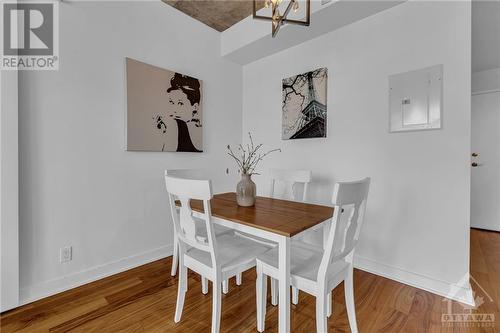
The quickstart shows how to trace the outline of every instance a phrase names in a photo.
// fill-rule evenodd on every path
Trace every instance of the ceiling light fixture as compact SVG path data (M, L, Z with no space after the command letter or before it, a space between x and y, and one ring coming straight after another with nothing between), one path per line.
M272 22L272 37L274 38L277 34L281 26L285 24L293 24L306 26L310 26L310 0L305 0L306 10L305 8L306 14L305 21L291 19L286 18L292 9L297 12L299 8L299 0L290 0L283 13L284 14L280 14L279 6L284 0L265 0L263 5L267 8L271 7L271 16L267 16L257 15L257 6L256 2L260 0L253 0L253 18L256 19L267 20Z

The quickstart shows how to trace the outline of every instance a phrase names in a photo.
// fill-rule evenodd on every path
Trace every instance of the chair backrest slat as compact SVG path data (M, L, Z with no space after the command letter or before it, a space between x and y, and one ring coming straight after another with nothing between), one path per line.
M165 175L173 176L175 177L187 179L201 180L208 179L207 176L207 171L203 169L167 169L169 170L165 170Z
M303 184L302 198L299 200L303 202L306 201L307 195L308 185L311 181L312 176L312 172L309 170L292 170L274 169L270 169L268 173L271 179L271 188L270 193L272 197L276 197L276 182L281 182L285 184L286 188L285 192L286 196L285 199L297 200L295 193L295 186L298 182Z
M326 277L329 268L332 264L349 256L353 253L357 243L363 222L364 218L370 182L370 178L366 178L362 180L351 182L340 182L335 185L332 201L334 205L334 213L324 253L318 274L318 278Z

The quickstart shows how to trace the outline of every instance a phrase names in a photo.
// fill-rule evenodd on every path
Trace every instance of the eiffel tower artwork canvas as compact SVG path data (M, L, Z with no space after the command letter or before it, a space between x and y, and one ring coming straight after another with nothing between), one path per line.
M282 80L282 140L309 138L326 138L327 130L327 68L318 68L318 69L305 73L293 76Z

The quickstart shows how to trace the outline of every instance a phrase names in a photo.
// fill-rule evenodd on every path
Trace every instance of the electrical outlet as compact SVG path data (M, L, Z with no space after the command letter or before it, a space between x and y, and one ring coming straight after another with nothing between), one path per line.
M70 246L68 247L66 247L60 248L60 263L68 262L72 260L72 247Z

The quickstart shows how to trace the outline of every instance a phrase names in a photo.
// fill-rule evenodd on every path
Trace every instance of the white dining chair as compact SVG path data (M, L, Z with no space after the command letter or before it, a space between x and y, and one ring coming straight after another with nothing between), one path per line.
M307 200L308 186L312 179L312 174L311 170L298 170L276 169L268 169L268 175L270 179L270 197L302 202ZM276 306L278 302L278 285L277 280L271 278L271 303ZM298 290L292 287L292 304L298 304ZM302 184L302 190L301 194L296 192L296 187L298 184ZM283 191L278 191L279 187Z
M174 321L179 322L181 318L185 297L188 285L187 280L187 272L188 268L199 274L205 279L211 280L213 284L212 295L213 299L212 310L212 333L219 332L221 312L221 282L256 266L256 257L272 248L235 235L226 233L216 236L212 222L210 201L212 197L211 180L201 180L185 179L166 175L165 181L171 207L171 211L179 249L179 272L178 293ZM203 218L207 238L197 236L197 229L190 203L191 199L202 200L204 209ZM181 203L179 215L176 208L176 198Z
M353 283L353 257L363 222L370 182L370 178L366 178L360 181L350 182L340 182L335 185L332 201L335 207L326 245L324 249L297 240L291 242L291 272L289 284L316 297L316 317L317 333L327 333L327 319L331 310L331 291L344 280L346 306L351 332L358 332L355 311ZM256 285L257 297L257 330L263 333L265 326L267 283L267 276L278 279L278 254L275 248L257 258L257 281Z
M197 179L199 180L206 179L207 175L205 171L201 169L169 169L165 171L165 176L172 176L180 178L191 179ZM177 272L179 248L177 238L175 235L175 228L174 231L174 239L173 254L171 270L171 276L175 276ZM206 237L206 230L203 221L195 219L199 223L196 223L197 233L198 237ZM231 233L234 231L232 230L218 225L214 225L215 235L220 235L226 233ZM202 293L207 295L208 291L208 287L206 279L202 277L201 279L202 283ZM223 291L226 295L229 290L229 283L226 279L223 283ZM236 281L237 285L241 285L242 281L242 277L240 273L236 277Z
M312 172L309 170L297 170L275 169L268 169L268 175L271 180L270 187L270 193L271 197L284 199L288 200L305 202L307 197L308 186L312 178ZM297 196L296 187L298 184L302 184L302 193ZM283 190L280 194L277 189L277 185L283 188Z

